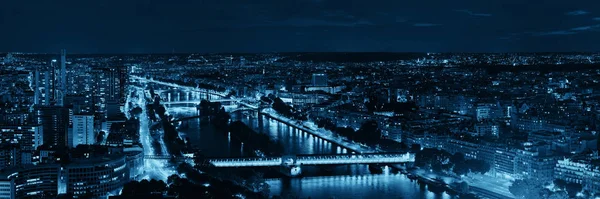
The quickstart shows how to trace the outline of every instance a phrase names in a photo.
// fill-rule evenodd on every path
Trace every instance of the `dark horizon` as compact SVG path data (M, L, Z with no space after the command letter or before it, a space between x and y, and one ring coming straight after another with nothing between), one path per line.
M217 55L229 54L236 55L245 54L249 55L266 54L311 54L315 53L332 54L425 54L429 53L436 54L589 54L600 53L600 50L594 51L515 51L493 52L478 52L458 51L454 52L450 51L446 52L411 51L284 51L262 52L234 52L236 51L228 52L226 51L220 52L152 52L144 53L140 52L120 53L116 52L96 53L91 53L71 52L67 49L64 50L67 50L67 55L143 55L182 55L191 54L208 55L212 54ZM11 51L6 51L0 52L0 54L5 55L9 53L18 53L30 55L60 55L60 49L55 52L33 52Z
M0 51L53 52L63 48L82 53L167 53L173 50L184 52L298 52L312 51L323 52L337 51L350 52L484 52L599 51L600 5L597 1L577 0L566 2L557 0L535 1L504 0L451 2L439 0L432 0L413 2L402 2L385 0L365 1L320 0L292 1L263 0L242 2L234 1L116 1L112 0L97 2L66 0L55 2L38 1L31 2L9 1L0 6L0 26L6 29L0 40Z

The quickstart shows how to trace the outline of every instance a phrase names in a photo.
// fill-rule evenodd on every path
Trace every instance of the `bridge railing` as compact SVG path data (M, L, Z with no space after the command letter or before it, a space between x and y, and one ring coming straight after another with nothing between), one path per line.
M145 154L144 159L159 159L163 160L178 159L194 159L191 157L181 156L173 157L175 156L163 155L146 155Z
M266 158L239 158L219 159L209 160L209 161L213 166L218 167L246 167L267 166L278 166L282 164L282 158L280 157L268 157Z
M329 155L325 155L317 156L313 155L305 156L298 156L292 159L296 161L292 164L299 165L324 165L331 164L329 165L342 164L375 164L379 163L384 164L388 164L410 162L414 162L414 154L407 153L405 154L351 154ZM208 160L210 164L216 167L249 167L272 166L278 166L283 165L284 161L290 158L278 157L266 157L264 158L240 158L218 159Z
M342 155L320 156L313 156L301 157L297 159L297 164L307 165L330 164L360 164L383 163L391 163L414 162L414 155L406 153L408 154L356 154Z

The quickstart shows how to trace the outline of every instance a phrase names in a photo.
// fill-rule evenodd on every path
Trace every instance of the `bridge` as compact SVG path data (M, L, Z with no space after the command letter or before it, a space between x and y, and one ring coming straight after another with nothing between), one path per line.
M408 153L382 153L378 154L346 154L324 155L299 155L295 156L273 157L245 158L208 159L208 162L215 167L263 167L286 166L318 165L331 165L354 164L393 164L410 162L414 162L414 154Z
M187 117L177 118L176 119L169 121L172 123L180 122L182 121L194 119L200 118L203 116L199 115L195 115L197 116L191 116ZM255 110L257 109L246 107L239 107L229 110L228 112L245 111L250 111Z
M150 159L163 160L180 159L193 159L193 157L185 156L180 156L162 155L146 155L145 154L144 159Z
M149 79L133 75L131 75L130 78L131 78L142 81L149 82L157 84L171 87L176 88L186 89L197 92L206 93L219 96L220 97L226 97L227 93L211 92L210 92L206 89L202 89L194 87L188 86L183 86L178 84L160 81L152 79Z
M244 100L246 99L241 99L223 98L225 99L208 100L211 102L235 102L243 106L253 109L259 109L259 106L254 105L246 102ZM188 100L186 101L164 101L160 103L165 105L172 104L200 104L201 100Z
M201 102L201 100L187 100L183 101L164 101L160 103L162 104L196 104L200 104ZM210 102L240 102L240 99L230 99L224 98L226 99L222 99L210 100Z
M180 161L193 160L194 158L193 156L184 154L183 156L162 155L144 155L144 159L162 160L171 160Z

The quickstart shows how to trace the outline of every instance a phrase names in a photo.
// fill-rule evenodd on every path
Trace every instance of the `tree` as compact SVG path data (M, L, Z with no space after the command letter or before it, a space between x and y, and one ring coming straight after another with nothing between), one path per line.
M439 150L434 148L425 148L415 154L415 165L421 167L433 169L437 171L448 169L452 168L452 164L450 161L451 154L443 150Z
M570 197L575 197L578 192L582 191L582 185L577 183L567 183L565 187L565 188L567 192Z
M465 155L463 153L459 152L458 152L454 154L453 154L450 159L451 162L456 163L464 162L465 160Z
M540 198L540 192L541 192L543 188L540 182L530 179L525 179L523 180L515 180L509 187L509 191L518 198L525 198L527 199Z
M122 195L133 195L146 194L150 194L156 192L162 193L166 191L167 187L165 183L161 180L162 181L158 181L154 179L150 181L146 180L138 181L132 181L128 183L127 183L123 186Z
M360 128L356 133L356 137L359 141L370 142L376 141L380 139L381 139L381 131L378 127L378 125L377 121L373 120L369 120L362 124Z
M570 198L568 194L564 191L559 191L555 192L552 192L548 197L548 199L566 199Z
M420 144L412 144L410 150L413 152L417 152L421 150L421 148Z
M133 115L138 116L143 112L141 111L143 111L141 107L136 107L132 109L130 113Z
M455 164L452 171L456 174L460 176L460 175L464 175L469 173L470 170L469 169L468 165L464 162L457 162L459 163L455 163Z
M104 139L104 137L106 133L104 131L100 131L97 135L96 137L96 141L97 143L101 143Z
M553 182L556 187L560 189L565 189L565 188L567 184L567 182L561 179L555 179Z
M483 174L487 173L491 168L491 165L490 165L486 162L482 160L477 160L473 159L471 160L467 160L466 163L469 167L472 173L473 172Z
M167 180L167 184L170 185L175 184L179 184L181 183L181 179L179 175L175 174L174 174L170 176L169 176Z

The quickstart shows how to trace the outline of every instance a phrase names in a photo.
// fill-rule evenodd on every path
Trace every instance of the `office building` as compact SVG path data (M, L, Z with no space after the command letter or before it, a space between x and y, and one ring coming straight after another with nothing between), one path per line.
M317 87L324 87L328 86L328 78L326 74L316 73L312 75L312 86Z
M58 79L57 83L59 84L56 96L57 97L56 101L58 106L64 106L64 100L67 93L67 88L66 63L66 50L61 50L60 69L58 75Z
M133 146L135 147L127 147L123 149L126 156L127 166L129 174L131 180L135 180L138 175L142 175L144 172L143 168L144 166L144 153L142 148L138 146Z
M15 198L14 193L14 187L11 185L13 184L12 180L11 180L4 178L0 178L0 199L11 199Z
M77 160L66 166L66 176L63 177L67 179L67 193L72 193L76 199L86 195L92 195L96 197L106 196L110 193L117 194L124 184L130 180L129 171L127 167L126 155L122 154L117 154L109 156L81 159Z
M11 180L11 190L14 192L10 195L16 196L13 198L54 198L58 196L59 188L59 184L64 184L65 179L60 176L62 168L57 164L48 164L36 166L31 165L20 168L15 168L5 171L2 180Z
M10 195L14 198L55 198L60 195L71 194L73 198L84 198L88 196L95 198L100 198L117 194L122 189L123 185L131 179L129 172L135 168L139 171L139 167L143 161L143 154L138 152L132 154L131 158L125 153L119 153L98 155L91 151L83 153L84 157L79 157L73 158L71 162L67 164L54 164L26 165L21 167L4 170L0 178L0 187L5 187L0 189L0 199ZM135 158L142 158L141 161ZM131 163L135 165L127 165Z
M0 169L14 167L31 164L32 155L32 151L22 151L18 144L3 144L1 145L0 146Z
M89 145L95 143L94 120L94 115L72 115L72 128L71 133L68 138L69 140L69 147L73 148L78 145L83 144Z
M479 104L476 109L476 117L477 121L479 121L486 120L491 118L491 107L486 104Z
M91 81L90 89L92 98L91 101L94 106L94 113L100 116L100 119L104 119L116 116L124 105L126 100L126 96L125 92L128 78L128 67L123 66L121 67L100 67L94 68L90 71Z
M0 126L0 139L4 142L12 143L15 144L19 144L22 150L28 151L32 151L36 149L43 144L43 129L42 125L12 125L8 126L4 125Z
M54 95L55 93L55 70L54 68L56 60L52 60L50 66L37 66L34 72L34 76L33 81L35 97L34 98L34 104L38 105L42 105L49 106L55 99Z
M233 56L229 55L231 56L225 58L225 65L229 66L233 65Z
M563 180L569 183L575 183L583 185L588 190L596 192L600 192L600 167L596 162L600 161L596 152L595 154L591 156L579 155L575 157L567 158L558 161L555 168L554 173L554 178Z
M106 103L106 118L113 119L119 117L120 114L122 114L119 102L115 100L111 100Z
M56 105L60 106L64 105L64 98L66 95L67 90L66 63L66 51L62 49L61 53L60 66L58 66L59 62L55 59L51 61L49 65L41 66L36 66L35 70L33 74L32 83L35 95L34 104L39 105Z
M500 128L498 124L491 122L487 121L485 122L481 122L474 125L475 131L478 137L479 136L486 136L497 137L499 136Z
M93 113L93 104L91 100L91 96L90 98L85 95L81 94L70 94L72 95L67 95L65 99L65 106L69 108L72 112L72 114L80 114Z
M39 107L37 113L39 122L42 126L44 134L43 135L43 143L53 146L67 146L68 142L67 142L69 119L69 109L67 108L55 106L42 106L44 107Z

